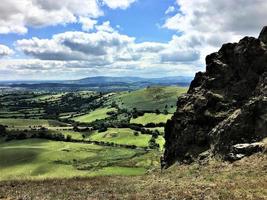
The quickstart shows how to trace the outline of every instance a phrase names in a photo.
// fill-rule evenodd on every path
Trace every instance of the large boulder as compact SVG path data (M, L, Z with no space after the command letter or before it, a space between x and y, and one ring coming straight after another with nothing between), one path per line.
M232 43L224 44L219 51L206 57L206 72L198 72L193 80L187 93L179 98L177 104L177 110L174 114L171 120L168 121L165 128L165 133L166 147L163 160L167 167L177 161L182 162L190 162L196 159L200 154L209 150L214 155L227 159L233 145L241 143L251 143L259 141L267 136L267 27L264 27L258 39L251 37L245 37L237 43Z

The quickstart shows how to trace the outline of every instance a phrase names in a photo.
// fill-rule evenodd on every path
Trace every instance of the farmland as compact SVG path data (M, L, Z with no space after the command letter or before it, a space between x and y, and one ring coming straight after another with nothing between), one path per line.
M0 94L0 125L5 128L5 132L0 132L0 180L27 179L41 180L55 178L88 177L110 175L141 175L154 168L160 168L160 157L164 148L164 123L171 117L177 97L187 88L155 86L135 91L127 92L100 93L91 91L71 92L47 92L41 91L35 92L23 91ZM142 105L140 101L145 101Z

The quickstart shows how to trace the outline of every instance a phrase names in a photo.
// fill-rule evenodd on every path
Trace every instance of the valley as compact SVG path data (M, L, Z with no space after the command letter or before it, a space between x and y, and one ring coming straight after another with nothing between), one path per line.
M111 175L124 175L128 176L145 174L148 170L159 169L160 161L164 148L164 127L167 120L172 116L178 96L186 92L187 87L171 86L150 86L136 91L100 92L95 91L57 92L50 92L41 90L35 91L20 90L15 92L6 90L0 94L0 124L2 128L0 139L0 180L23 180L27 179L38 180L57 178L88 177Z

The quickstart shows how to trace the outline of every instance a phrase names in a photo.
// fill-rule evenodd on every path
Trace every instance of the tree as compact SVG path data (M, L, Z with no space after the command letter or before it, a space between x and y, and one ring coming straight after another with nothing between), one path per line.
M164 115L166 115L168 114L168 110L166 109L164 109L164 113L163 111Z
M72 136L71 135L67 135L66 140L67 141L71 141L72 140Z
M158 116L160 113L159 109L156 109L155 111Z
M149 141L149 148L152 149L159 149L159 144L156 143L156 139L152 136L150 140Z
M6 134L6 127L2 125L0 125L0 136L5 136Z
M139 136L139 132L135 131L134 132L134 136Z
M152 134L152 137L156 139L156 137L157 139L160 134L158 130L154 130Z

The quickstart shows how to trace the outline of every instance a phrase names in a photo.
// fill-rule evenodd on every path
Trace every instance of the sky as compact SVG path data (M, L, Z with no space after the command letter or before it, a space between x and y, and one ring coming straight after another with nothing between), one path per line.
M261 0L56 0L1 0L0 9L0 80L71 80L94 76L129 76L152 77L177 76L193 76L196 72L205 70L205 59L206 55L219 50L222 44L228 42L237 42L245 36L252 36L257 37L263 26L267 24L267 0Z

